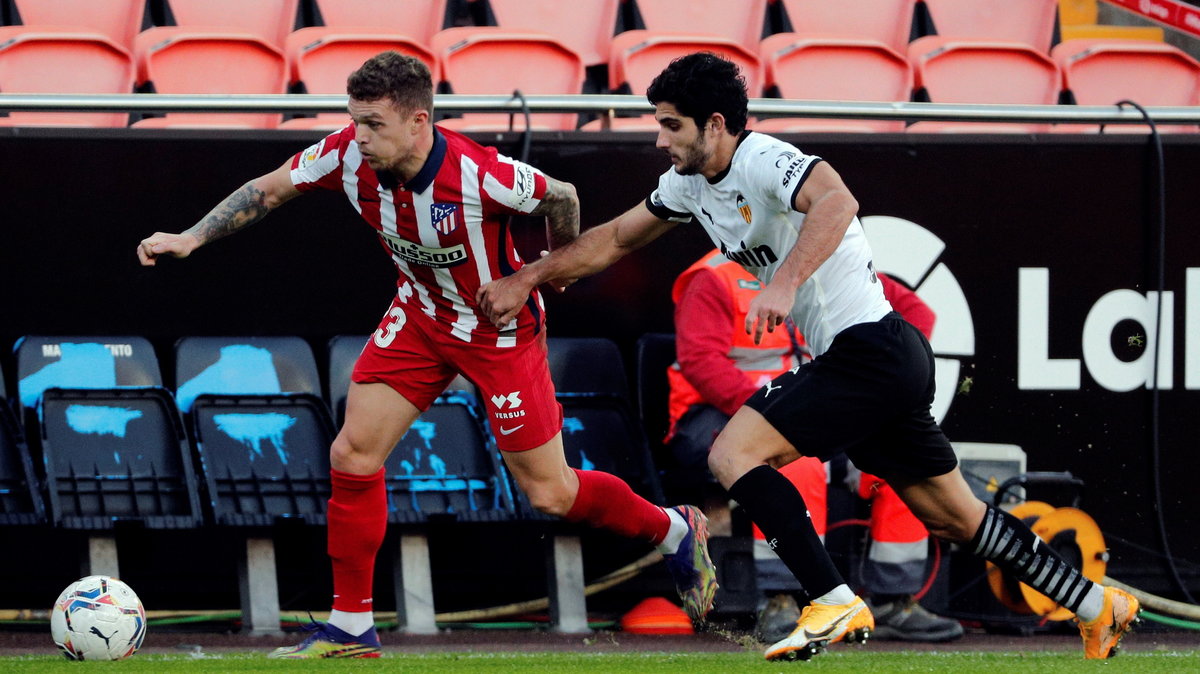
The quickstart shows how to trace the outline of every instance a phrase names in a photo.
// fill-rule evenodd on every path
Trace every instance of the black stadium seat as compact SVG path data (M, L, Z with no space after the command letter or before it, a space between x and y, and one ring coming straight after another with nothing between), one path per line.
M185 337L175 345L177 398L191 425L215 523L243 534L247 553L238 561L244 629L257 633L273 633L279 630L280 608L273 532L284 526L323 525L330 492L329 446L335 434L329 410L320 393L320 381L311 347L299 337Z
M188 416L199 454L216 524L231 526L270 526L280 519L299 520L316 525L324 524L325 503L330 495L328 449L335 433L328 409L320 395L320 380L309 344L297 337L185 337L175 345L177 392L180 407Z
M34 336L22 338L17 346L18 392L32 440L42 456L51 522L66 528L94 530L112 529L116 522L135 521L149 528L190 528L202 523L198 492L183 426L171 394L163 387L157 359L150 343L141 337L56 337Z
M605 338L548 338L550 372L556 388L556 396L564 411L563 441L568 463L576 469L593 469L611 473L623 479L640 495L657 504L664 504L663 494L647 447L645 434L633 411L622 358L615 343Z

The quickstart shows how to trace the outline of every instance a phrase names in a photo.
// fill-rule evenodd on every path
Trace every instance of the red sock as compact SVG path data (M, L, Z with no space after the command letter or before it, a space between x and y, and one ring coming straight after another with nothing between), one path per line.
M385 535L387 519L387 507L383 468L371 475L352 474L331 469L332 496L328 503L327 518L328 553L332 560L334 597L333 608L340 611L359 612L372 610L373 592L373 574L375 557Z
M606 529L630 538L646 540L656 545L666 537L671 521L664 510L639 496L620 478L603 472L574 470L579 478L579 489L572 507L565 517L568 521L583 522L598 528Z

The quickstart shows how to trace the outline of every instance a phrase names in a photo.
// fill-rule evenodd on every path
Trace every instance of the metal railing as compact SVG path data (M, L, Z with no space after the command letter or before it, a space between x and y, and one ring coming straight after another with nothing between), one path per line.
M880 120L1116 124L1137 124L1146 121L1137 110L1116 106L957 104L899 102L804 101L756 98L749 101L749 113L755 117L806 117ZM347 96L338 95L189 95L167 94L0 94L0 111L165 113L172 112L228 112L299 113L340 112L346 109ZM643 97L631 95L529 95L523 99L530 113L589 113L605 115L650 113L654 110ZM434 108L440 113L490 112L522 113L525 109L519 99L505 95L436 95ZM1156 123L1183 124L1200 124L1200 106L1157 106L1145 108Z

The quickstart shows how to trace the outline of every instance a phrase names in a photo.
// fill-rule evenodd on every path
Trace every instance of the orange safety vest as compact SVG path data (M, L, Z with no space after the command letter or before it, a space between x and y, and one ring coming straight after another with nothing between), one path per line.
M764 332L761 343L755 344L752 335L746 333L743 326L751 302L761 289L760 282L736 263L729 261L716 249L682 272L675 282L672 291L673 302L678 303L693 275L704 269L714 272L726 285L733 303L734 319L729 328L731 333L729 359L753 382L760 386L781 373L794 367L799 363L794 347L804 344L803 337L793 328L794 343L787 330ZM686 379L676 361L668 369L668 379L670 390L668 407L671 435L678 420L692 405L703 402L703 398Z

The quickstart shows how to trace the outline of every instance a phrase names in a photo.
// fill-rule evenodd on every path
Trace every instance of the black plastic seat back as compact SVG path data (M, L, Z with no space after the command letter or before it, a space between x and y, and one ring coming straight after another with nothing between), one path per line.
M472 392L449 390L416 420L385 462L390 518L398 522L418 521L441 515L451 516L464 521L499 521L515 517L511 487L496 446L487 430L477 401Z
M636 362L636 394L639 416L652 446L660 446L669 426L668 402L670 390L666 371L676 360L675 334L669 333L648 333L639 338L635 346Z
M190 419L214 520L222 526L268 527L287 519L309 524L322 524L330 489L328 452L335 433L327 405L319 395L320 381L312 350L302 338L285 337L186 337L176 344L177 397Z
M624 365L615 343L601 338L549 338L548 343L551 375L556 387L556 395L564 411L563 442L568 464L577 469L609 472L625 480L635 492L655 503L663 503L662 490L648 450L645 434L630 405Z
M510 481L483 415L474 384L458 376L427 411L421 415L392 451L385 463L390 521L401 523L425 521L431 517L451 517L465 521L502 521L516 517ZM355 362L369 336L341 335L329 342L329 378L330 400L340 420L344 418L345 397Z
M27 446L15 413L8 400L2 367L0 370L0 526L20 524L35 524L44 521L45 515L43 504Z
M198 526L202 520L197 486L185 433L172 395L162 387L157 358L149 342L139 337L24 337L17 346L20 397L26 409L37 411L25 417L37 427L36 441L45 471L45 486L51 522L67 528L106 529L121 521L135 521L151 528L184 528Z

